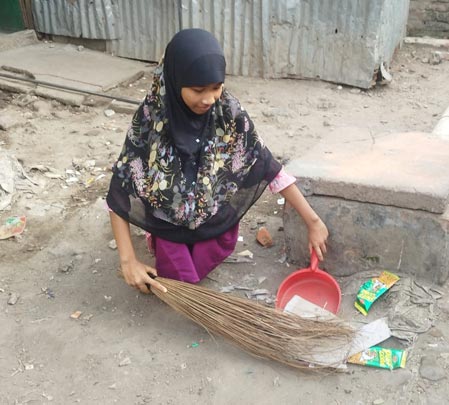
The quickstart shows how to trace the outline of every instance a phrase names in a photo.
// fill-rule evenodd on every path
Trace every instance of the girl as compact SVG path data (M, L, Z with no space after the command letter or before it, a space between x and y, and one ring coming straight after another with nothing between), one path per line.
M326 250L327 228L310 206L295 185L295 178L286 174L259 137L250 118L237 99L223 88L226 64L223 52L217 40L209 32L199 29L187 29L177 33L166 48L164 58L155 70L151 89L134 116L121 153L115 165L107 199L110 210L112 228L117 243L122 272L127 283L143 292L148 294L148 284L165 291L164 287L148 275L158 275L192 283L197 283L233 252L237 241L239 221L260 196L268 185L273 192L279 192L296 210L308 227L309 249L315 249L321 261ZM133 223L151 234L151 243L155 253L155 268L143 264L136 256L131 240L129 223Z

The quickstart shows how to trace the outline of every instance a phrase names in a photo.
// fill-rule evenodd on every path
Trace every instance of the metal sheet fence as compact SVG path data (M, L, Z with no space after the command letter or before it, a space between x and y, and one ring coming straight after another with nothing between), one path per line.
M42 31L64 35L108 39L107 50L116 55L138 59L155 61L159 60L168 41L181 28L195 27L209 30L217 37L223 46L227 60L229 74L268 77L316 78L368 88L371 84L373 75L381 63L389 65L395 49L403 38L408 14L409 0L223 0L100 0L93 2L86 0L35 0L37 12L34 17Z
M33 17L35 25L35 29L40 32L51 34L78 38L97 39L102 39L109 40L119 38L121 33L118 31L117 22L119 18L117 0L33 0Z

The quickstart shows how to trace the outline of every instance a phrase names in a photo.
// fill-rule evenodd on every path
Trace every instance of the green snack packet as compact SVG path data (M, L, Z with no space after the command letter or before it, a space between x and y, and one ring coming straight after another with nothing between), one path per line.
M387 271L383 271L379 277L372 278L366 282L361 286L357 295L356 301L354 305L362 314L366 316L370 308L374 302L378 298L396 283L400 278L396 275Z
M387 369L405 368L405 365L407 357L407 352L402 350L396 349L388 349L380 347L374 346L364 351L349 357L348 362L350 363L375 367Z

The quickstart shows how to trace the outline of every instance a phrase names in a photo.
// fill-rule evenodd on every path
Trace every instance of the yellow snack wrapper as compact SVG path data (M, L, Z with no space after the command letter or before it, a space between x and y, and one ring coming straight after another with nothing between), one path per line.
M349 357L348 362L350 363L375 367L387 369L405 368L406 361L407 357L407 352L402 350L396 349L390 349L374 346L364 351Z
M400 278L396 275L387 271L383 271L379 277L372 278L366 282L361 286L357 295L356 301L354 305L362 314L366 316L370 308L374 302L376 300L397 282Z

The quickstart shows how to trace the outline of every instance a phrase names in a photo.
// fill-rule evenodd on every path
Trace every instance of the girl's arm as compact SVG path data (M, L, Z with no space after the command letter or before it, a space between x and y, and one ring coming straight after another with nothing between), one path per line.
M110 211L111 224L114 236L116 241L120 259L120 264L123 275L126 282L129 285L139 289L142 293L150 293L147 284L159 289L163 292L168 291L162 285L150 277L148 273L157 276L157 270L140 262L136 257L132 242L129 223L112 211Z
M292 184L280 191L280 193L290 205L292 205L304 221L308 229L308 236L309 242L308 246L311 254L313 248L315 250L319 259L322 261L327 250L326 247L326 242L328 235L328 231L326 226L309 204L295 184Z

